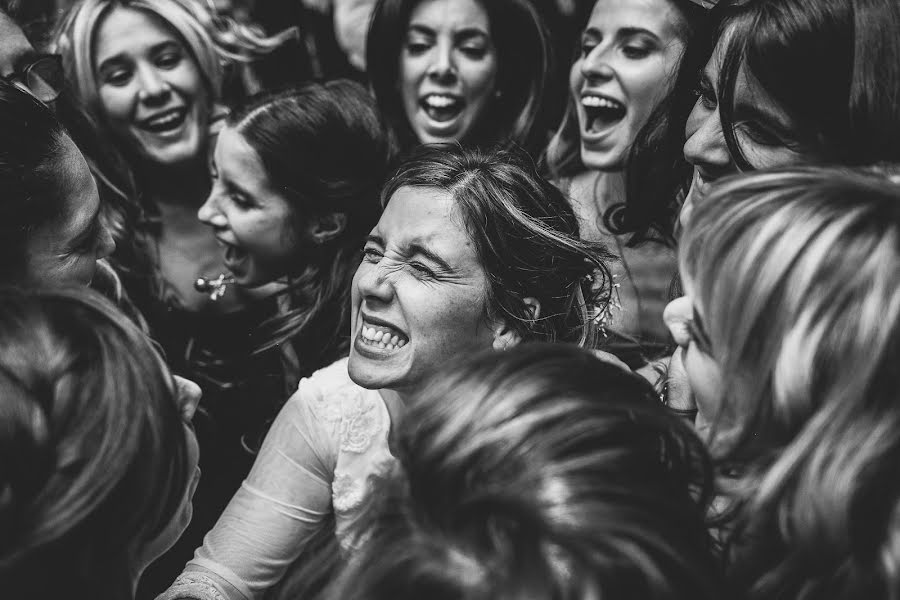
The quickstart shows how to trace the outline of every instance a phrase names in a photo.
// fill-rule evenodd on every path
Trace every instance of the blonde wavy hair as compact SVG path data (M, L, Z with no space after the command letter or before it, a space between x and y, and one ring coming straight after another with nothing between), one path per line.
M738 415L725 445L712 443L718 457L737 474L729 517L733 518L730 540L731 577L749 598L900 598L900 486L896 475L900 459L900 218L900 186L874 171L803 167L728 178L696 206L683 234L680 259L682 273L693 289L695 307L705 320L712 356L722 372L722 414Z
M226 17L218 15L204 3L193 0L82 0L74 5L61 21L53 36L52 51L61 54L68 81L73 87L76 95L97 123L102 123L99 95L99 85L94 68L92 52L98 29L106 15L116 7L130 8L146 12L160 19L180 36L198 66L213 101L220 99L224 65L235 62L249 62L276 49L289 38L298 34L294 28L270 37L264 36L254 28L239 24Z

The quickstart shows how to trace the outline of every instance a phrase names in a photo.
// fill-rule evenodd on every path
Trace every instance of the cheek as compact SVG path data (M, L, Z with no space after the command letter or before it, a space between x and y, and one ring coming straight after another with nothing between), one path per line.
M685 351L684 360L684 367L699 410L707 420L713 419L718 411L722 390L721 373L715 361L710 357L698 351L693 344Z
M792 150L782 146L763 146L741 138L739 141L742 152L749 162L754 168L761 169L776 167L787 166L799 162L804 159L802 155Z
M672 79L669 73L667 63L661 59L634 69L627 77L623 78L630 94L635 103L638 112L641 117L646 117L665 96L672 87Z
M584 81L584 77L582 71L583 58L578 58L573 64L570 69L569 78L569 83L573 97L578 101Z
M488 100L496 87L497 63L495 58L463 66L461 69L460 76L473 96L473 101L479 101L484 102Z
M100 90L100 104L106 118L114 125L119 124L123 121L130 121L135 103L136 96L128 87L116 88L109 86L103 86Z
M483 308L484 301L471 287L461 293L448 293L444 290L433 290L426 295L420 294L415 303L420 308L417 312L422 318L417 320L416 327L421 332L426 332L434 345L447 350L451 354L462 349L467 349L479 345L485 332L485 316ZM434 306L440 306L442 310L434 311Z

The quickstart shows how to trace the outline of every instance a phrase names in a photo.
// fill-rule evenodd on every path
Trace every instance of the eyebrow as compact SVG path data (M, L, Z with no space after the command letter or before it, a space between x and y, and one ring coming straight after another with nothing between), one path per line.
M640 35L646 35L658 41L660 40L659 36L655 33L647 29L639 27L625 27L617 30L614 36L618 39L628 38ZM583 35L588 35L594 37L602 38L603 36L601 31L594 27L590 27L583 31Z
M485 38L490 38L489 33L478 27L465 27L453 32L454 39L468 39L476 37ZM432 29L422 24L412 23L408 28L407 33L417 33L428 36L434 37L437 33Z
M735 104L733 112L735 116L735 122L740 115L740 120L746 120L749 116L756 119L772 125L783 133L790 130L790 125L783 117L758 103L751 104L742 101Z
M111 63L121 62L127 60L124 52L120 52L106 58L97 65L97 72L101 71ZM154 54L164 49L168 46L172 46L178 48L182 48L178 41L169 39L162 41L154 45L149 48L148 54Z
M400 252L405 256L413 256L417 255L422 256L434 263L444 272L452 273L456 270L448 264L445 260L432 250L426 246L418 242L409 242ZM375 243L383 247L385 246L384 240L380 236L374 235L370 235L366 237L366 243L370 242Z

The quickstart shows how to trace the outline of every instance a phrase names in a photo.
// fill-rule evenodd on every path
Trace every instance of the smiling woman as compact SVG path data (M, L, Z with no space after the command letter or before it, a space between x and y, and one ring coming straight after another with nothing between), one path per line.
M481 349L502 350L525 341L561 341L591 347L598 331L590 307L604 304L608 291L602 246L579 240L577 222L562 193L537 175L534 165L520 153L482 153L453 146L422 148L400 167L381 195L386 209L366 242L365 257L353 280L350 356L304 379L274 421L251 473L180 578L162 598L260 599L304 552L300 565L323 555L310 551L312 539L323 535L349 553L357 546L357 528L374 482L395 462L390 440L405 411L406 402L421 391L449 359Z
M684 59L697 36L703 31L708 12L691 0L597 0L582 33L578 53L570 71L570 103L566 114L545 155L546 169L570 197L585 238L606 242L622 259L613 267L619 301L610 321L616 336L612 350L634 367L664 347L668 338L661 317L676 268L668 229L646 232L641 236L621 235L605 216L625 205L626 179L652 176L647 164L632 164L636 141L652 119L666 109L671 90L693 63Z
M419 143L456 142L478 146L514 143L536 153L544 143L543 100L552 60L548 33L530 0L380 0L374 11L367 40L367 59L368 71L380 110L385 115L401 151L405 151Z
M799 0L722 0L713 12L716 26L715 46L699 81L696 102L686 124L685 158L694 166L693 180L681 217L683 224L688 220L693 202L709 190L713 181L733 172L795 164L835 164L853 166L900 161L900 38L895 34L900 26L900 5L892 0L822 0L816 3Z
M199 382L205 392L198 430L204 450L204 468L209 475L201 486L201 501L183 551L189 553L222 510L252 463L250 448L286 394L284 373L298 366L279 350L255 355L255 341L249 334L272 314L276 301L255 303L256 293L235 285L220 297L196 291L197 278L215 277L227 272L213 231L197 219L197 211L210 191L209 157L226 112L220 103L224 69L256 58L277 46L280 38L262 38L211 11L210 4L191 0L87 0L73 4L55 31L53 50L61 54L68 81L102 137L123 160L125 177L109 178L98 172L99 182L126 180L134 193L117 204L104 205L104 217L116 233L119 250L112 258L129 295L146 318L152 335L163 347L171 367ZM174 554L170 555L172 575L161 576L167 583L188 557Z

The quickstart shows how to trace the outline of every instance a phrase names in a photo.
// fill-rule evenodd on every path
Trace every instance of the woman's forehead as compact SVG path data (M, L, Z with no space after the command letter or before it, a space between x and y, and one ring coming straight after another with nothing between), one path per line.
M461 266L467 263L478 262L474 248L457 205L450 192L434 187L405 186L398 189L391 197L380 220L373 233L388 245L399 249L414 250L421 246L430 249L452 265Z

